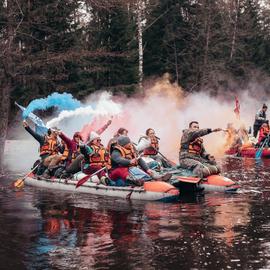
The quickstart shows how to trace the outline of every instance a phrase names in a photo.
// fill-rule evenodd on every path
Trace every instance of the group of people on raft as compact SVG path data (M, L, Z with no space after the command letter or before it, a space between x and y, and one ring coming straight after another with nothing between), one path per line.
M88 134L88 140L84 142L80 132L75 132L72 138L70 138L57 128L48 129L47 135L41 135L33 130L26 121L23 121L23 125L26 131L34 137L39 143L39 150L40 160L37 161L37 168L35 172L37 179L48 179L52 177L59 178L70 178L72 175L81 171L88 175L96 174L99 179L99 183L106 185L134 185L139 186L143 185L144 181L155 180L167 181L171 178L172 174L168 173L163 174L159 171L150 168L150 163L145 162L145 157L149 157L157 163L159 168L173 166L172 162L162 155L159 151L159 139L156 135L154 129L150 128L146 130L145 136L141 138L145 143L143 149L140 149L140 139L138 145L132 143L128 135L128 130L124 128L119 128L117 132L105 148L103 144L100 136L112 122L110 119L103 127L96 131L93 131ZM221 131L223 129L200 129L198 121L192 121L187 129L183 131L179 156L179 163L180 167L193 171L193 173L202 179L212 174L218 174L220 170L213 156L207 153L204 147L202 137L213 132Z
M269 122L266 118L267 105L263 104L260 110L256 113L253 128L253 134L251 134L251 126L248 132L245 127L241 126L238 130L234 127L232 123L229 123L227 127L226 142L225 149L233 149L239 151L243 147L253 147L257 148L262 147L270 147L270 131Z

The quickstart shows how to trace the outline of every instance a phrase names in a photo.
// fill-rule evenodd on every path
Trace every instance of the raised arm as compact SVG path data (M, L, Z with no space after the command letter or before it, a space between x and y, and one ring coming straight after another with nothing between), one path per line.
M223 130L219 128L215 129L212 129L208 128L206 129L193 130L189 130L185 131L188 132L187 137L190 142L191 142L198 138L209 134L213 132L217 132Z
M95 132L99 135L100 135L109 127L112 122L112 120L108 120L108 122L102 127Z
M40 144L41 145L43 145L45 140L44 141L44 136L41 135L36 132L32 129L30 127L26 121L23 121L23 125L26 131L36 139Z
M68 149L71 149L72 147L72 140L68 137L62 132L61 133L60 131L59 136L67 145Z

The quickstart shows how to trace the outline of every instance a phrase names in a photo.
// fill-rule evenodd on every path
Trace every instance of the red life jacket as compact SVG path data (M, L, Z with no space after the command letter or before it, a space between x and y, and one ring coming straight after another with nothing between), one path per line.
M202 149L203 139L201 138L196 138L193 142L189 143L189 145L188 152L196 155L200 155L202 151Z
M55 139L49 136L47 140L40 148L40 156L47 154L49 155L53 155L58 153L57 146L58 148L58 144L57 139Z
M157 138L156 137L155 135L154 137L150 137L151 141L151 143L150 147L146 148L144 151L144 155L157 155L158 153L159 147L159 143Z
M105 166L110 167L110 156L108 152L106 150L103 145L98 146L93 144L90 145L94 152L89 155L90 166L91 165L100 166L104 167Z
M133 145L131 149L127 149L119 145L117 145L113 147L115 148L113 149L116 149L120 151L121 155L123 158L131 160L132 159L137 158L137 154L134 147L133 148ZM136 160L136 162L135 166L136 165L138 164ZM135 165L130 165L133 166Z
M258 143L260 143L269 133L269 128L267 127L262 126L260 129L259 134Z

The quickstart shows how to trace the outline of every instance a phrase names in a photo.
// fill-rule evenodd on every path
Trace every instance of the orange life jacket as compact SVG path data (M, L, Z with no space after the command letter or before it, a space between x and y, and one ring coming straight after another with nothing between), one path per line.
M150 137L151 139L151 143L150 147L146 148L144 151L144 155L157 155L158 153L159 148L159 144L158 139L154 136L155 137Z
M89 156L90 165L103 166L101 167L107 166L105 167L110 167L110 156L108 152L106 150L103 145L99 146L93 144L89 146L93 149L94 152L89 155Z
M47 154L52 155L57 154L58 152L57 148L58 144L57 139L55 139L49 136L47 140L40 148L40 156Z
M70 150L69 150L67 145L65 142L64 147L65 145L64 152L62 154L61 160L66 160L70 159ZM78 155L79 151L79 147L78 145L77 150L76 152L72 152L71 157L71 161L75 160Z
M133 145L131 149L127 149L119 145L117 145L113 147L115 148L113 149L116 149L120 151L121 155L123 158L131 160L132 159L137 158L137 154L134 147L133 148ZM137 164L137 160L136 162L135 166ZM132 166L134 166L133 164Z
M189 144L188 152L196 155L200 155L202 151L202 149L203 139L201 138L196 138L194 141Z

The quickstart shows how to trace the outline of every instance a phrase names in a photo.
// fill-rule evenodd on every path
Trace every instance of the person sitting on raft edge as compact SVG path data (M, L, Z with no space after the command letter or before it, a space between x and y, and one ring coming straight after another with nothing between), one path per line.
M172 175L168 174L164 175L163 177L151 170L149 168L142 158L138 155L134 146L131 142L129 137L125 136L119 136L116 144L112 145L111 154L111 164L112 168L109 173L110 180L116 181L120 179L128 184L139 186L143 185L144 181L148 181L154 179L158 179L166 181L170 179Z
M205 129L200 129L198 121L193 121L189 123L189 128L184 130L183 129L183 134L181 138L179 157L179 164L182 168L190 170L196 175L201 178L204 178L210 175L220 173L220 168L218 167L214 157L206 152L203 144L203 140L201 137L213 132L217 132L222 130L221 128L213 129L213 130L209 128Z
M266 104L263 104L262 108L256 113L255 118L254 124L253 127L253 134L254 138L256 138L259 131L263 123L267 123L269 121L267 120L266 119L266 114L267 108L268 108Z

